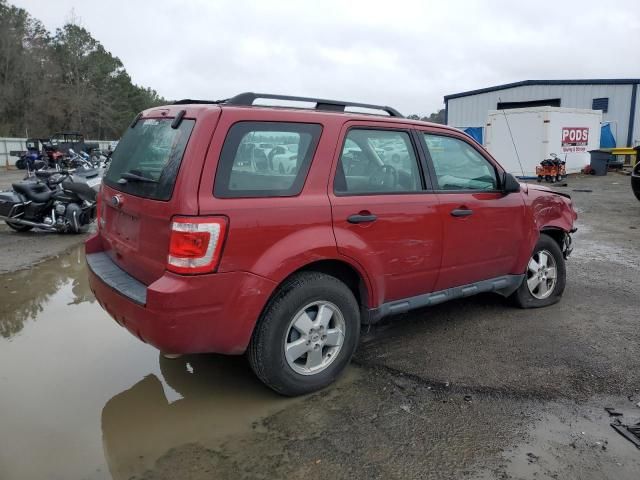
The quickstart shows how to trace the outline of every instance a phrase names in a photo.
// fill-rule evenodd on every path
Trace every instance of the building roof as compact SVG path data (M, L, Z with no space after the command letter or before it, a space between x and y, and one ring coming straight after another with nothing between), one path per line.
M517 87L537 85L613 85L640 84L640 78L634 79L584 79L562 80L527 80L500 85L447 95L444 98L445 102L451 99L463 97L496 91Z

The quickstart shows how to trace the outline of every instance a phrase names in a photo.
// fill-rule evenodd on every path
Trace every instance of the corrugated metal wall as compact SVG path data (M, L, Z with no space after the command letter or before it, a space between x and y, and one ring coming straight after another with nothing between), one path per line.
M448 125L459 127L475 127L484 126L488 110L496 110L498 101L507 102L517 102L561 98L561 107L591 109L593 98L609 98L608 112L603 114L603 122L614 122L611 127L618 146L627 146L627 137L632 89L633 85L531 85L511 88L452 99L448 100ZM633 141L640 143L640 88L636 100L636 110L634 126Z

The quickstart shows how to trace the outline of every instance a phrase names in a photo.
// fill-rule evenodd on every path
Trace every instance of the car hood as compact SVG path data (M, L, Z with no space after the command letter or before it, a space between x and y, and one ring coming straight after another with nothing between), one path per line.
M570 199L572 197L567 193L555 191L548 187L543 185L535 184L526 184L527 189L542 192L549 194L553 194L565 197Z
M528 189L530 190L534 190L538 191L555 193L548 187L543 185L533 184L526 184Z

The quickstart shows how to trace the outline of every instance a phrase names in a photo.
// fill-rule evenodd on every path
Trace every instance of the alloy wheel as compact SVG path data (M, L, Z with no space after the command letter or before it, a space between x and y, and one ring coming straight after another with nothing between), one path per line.
M527 274L527 284L529 291L533 297L540 300L545 299L552 295L555 289L557 282L557 269L556 262L552 254L546 250L540 250L533 255L528 263Z
M296 372L303 375L314 375L326 369L337 357L344 343L345 331L345 323L343 315L337 306L330 302L324 301L316 301L305 306L296 313L287 330L284 345L285 358L289 366Z

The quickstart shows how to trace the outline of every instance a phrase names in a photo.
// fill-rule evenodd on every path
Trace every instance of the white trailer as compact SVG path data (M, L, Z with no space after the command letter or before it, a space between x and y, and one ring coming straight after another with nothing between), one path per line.
M579 109L544 106L518 109L494 110L488 112L485 133L485 147L507 171L517 176L531 177L535 176L535 170L542 160L550 158L550 153L554 153L561 159L566 161L566 173L576 173L590 163L590 150L599 149L602 117L602 112L598 110Z

